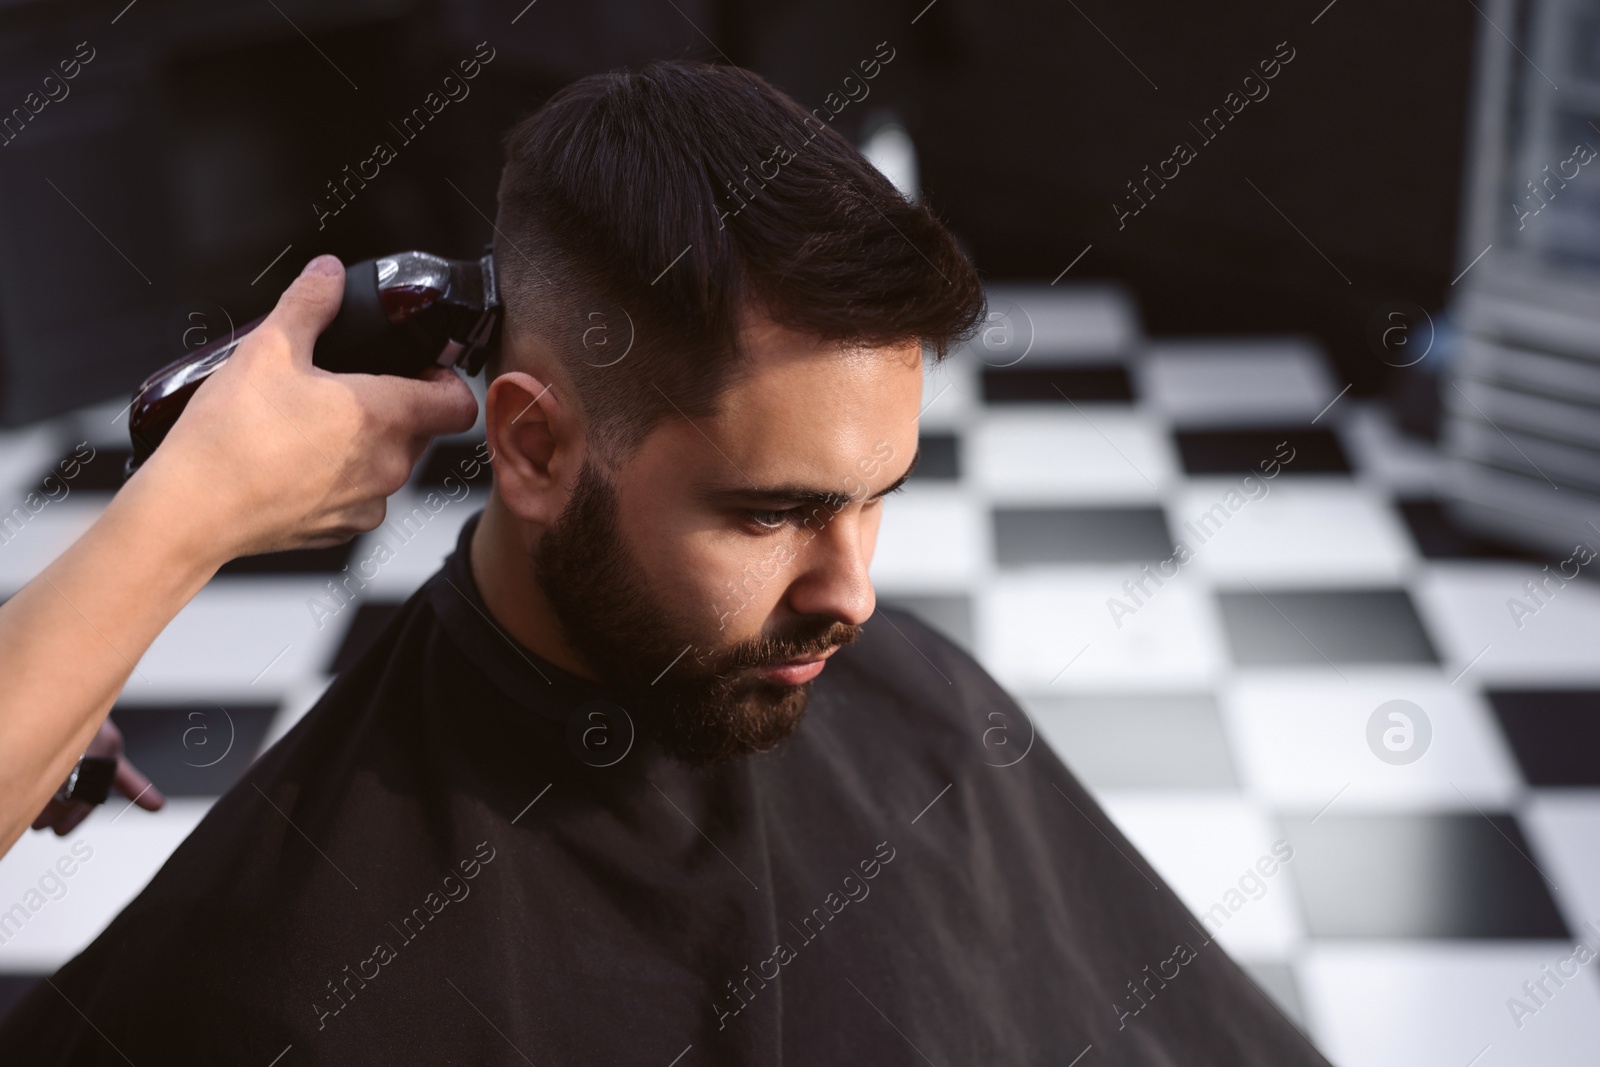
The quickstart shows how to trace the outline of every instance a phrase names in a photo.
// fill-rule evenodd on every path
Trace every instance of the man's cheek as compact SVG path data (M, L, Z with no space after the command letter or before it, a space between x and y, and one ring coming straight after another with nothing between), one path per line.
M711 600L718 642L724 646L758 638L766 626L766 620L776 609L792 579L797 550L787 538L776 543L758 538L759 552L739 554L716 564L717 579L713 587L719 593Z
M660 554L647 569L654 598L665 610L673 612L680 625L691 626L704 645L720 647L745 630L751 613L756 611L762 583L756 568L759 558L735 552L726 544L707 543L693 546L690 552Z

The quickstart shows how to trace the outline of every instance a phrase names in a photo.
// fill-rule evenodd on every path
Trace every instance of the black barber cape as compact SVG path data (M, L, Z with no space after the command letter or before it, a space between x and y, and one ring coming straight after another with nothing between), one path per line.
M190 1065L705 1065L1290 1065L1326 1063L1184 908L1042 740L1033 741L1026 715L970 656L910 615L881 607L818 677L802 727L774 752L695 772L656 752L599 684L574 677L512 642L487 615L467 565L473 518L445 563L290 733L260 758L100 937L24 1000L0 1027L0 1064Z

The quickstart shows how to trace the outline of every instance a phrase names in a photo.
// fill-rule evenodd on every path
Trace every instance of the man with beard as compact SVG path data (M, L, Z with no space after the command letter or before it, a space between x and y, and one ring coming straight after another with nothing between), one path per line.
M484 510L464 525L455 552L285 739L257 762L106 932L31 996L0 1029L4 1063L473 1064L1316 1064L1324 1062L1190 916L1049 750L1026 747L1026 716L968 655L908 615L876 608L868 572L885 499L916 465L924 345L939 359L981 320L979 280L933 214L904 198L820 118L744 71L669 62L575 82L508 136L494 252L509 316L485 403L495 488ZM1021 760L987 745L998 722L1015 731Z

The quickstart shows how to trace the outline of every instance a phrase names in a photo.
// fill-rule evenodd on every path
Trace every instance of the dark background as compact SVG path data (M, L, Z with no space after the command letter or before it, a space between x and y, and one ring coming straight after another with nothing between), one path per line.
M149 371L181 353L191 311L241 323L265 311L307 258L332 251L348 262L410 247L469 256L490 238L502 131L571 77L659 56L733 62L758 71L813 108L885 40L896 57L837 121L852 136L890 109L914 135L924 191L990 280L1052 280L1089 245L1067 280L1116 279L1131 287L1150 333L1310 332L1325 344L1359 394L1395 388L1366 346L1365 326L1376 306L1398 298L1441 309L1455 273L1473 42L1483 20L1468 3L1356 1L1228 4L915 0L905 3L678 0L409 3L249 0L237 3L114 0L89 4L11 3L0 8L0 115L8 114L83 40L96 50L64 100L47 105L0 153L0 422L14 425L129 392ZM409 145L389 130L483 40L496 50L464 101L449 103ZM1192 128L1285 40L1296 56L1212 143L1202 143ZM382 138L399 156L320 232L312 204ZM1199 155L1120 231L1111 204L1184 139Z

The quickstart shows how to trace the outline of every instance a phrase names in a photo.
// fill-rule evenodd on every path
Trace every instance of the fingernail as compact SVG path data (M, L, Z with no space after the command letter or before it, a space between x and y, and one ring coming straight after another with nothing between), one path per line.
M331 254L323 254L314 258L306 264L302 271L302 275L318 274L325 275L333 275L338 273L340 266L339 260Z

